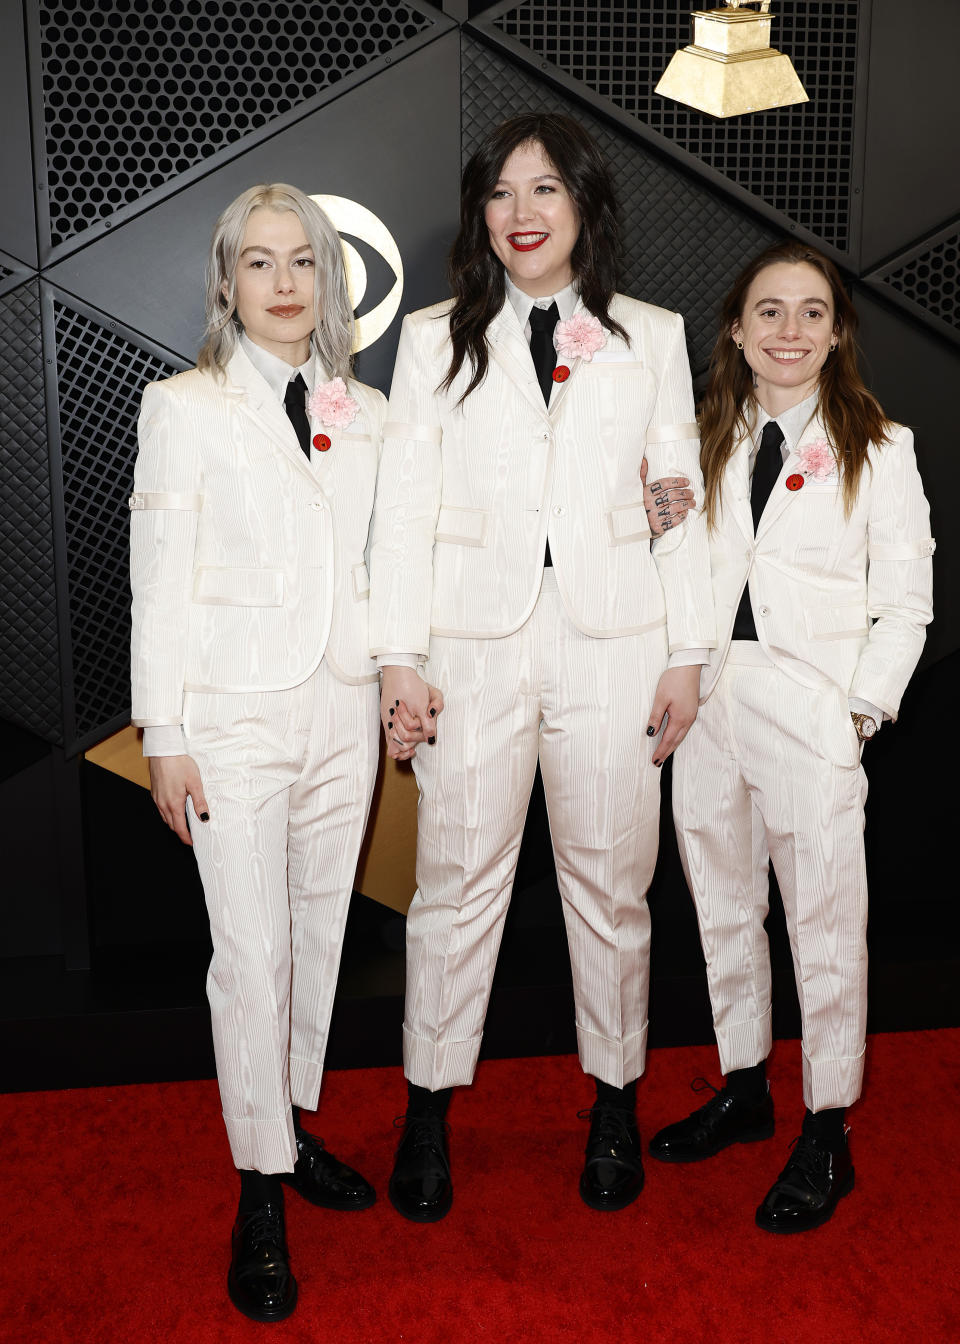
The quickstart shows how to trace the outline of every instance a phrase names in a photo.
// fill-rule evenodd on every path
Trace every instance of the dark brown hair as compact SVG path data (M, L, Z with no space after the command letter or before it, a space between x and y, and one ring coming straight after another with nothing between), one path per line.
M711 358L709 380L700 409L701 454L708 525L713 528L720 504L723 472L738 442L748 430L748 421L755 406L753 373L731 337L732 329L742 321L744 304L751 284L766 267L782 263L811 265L823 275L831 290L837 346L828 356L818 378L819 412L838 464L845 511L848 517L855 499L869 444L887 442L891 426L878 402L865 387L858 368L856 340L857 316L835 263L811 247L792 239L772 246L751 260L737 278L722 304L719 327Z
M537 142L559 175L578 212L582 227L571 257L571 266L584 306L609 331L629 340L625 331L608 313L619 270L620 240L616 203L608 167L594 141L576 121L558 114L530 113L511 118L493 130L474 153L463 171L461 187L460 228L449 257L449 278L455 301L449 320L452 351L450 367L441 386L448 390L466 360L473 371L464 398L483 382L490 361L485 331L505 302L504 266L491 251L484 212L510 154L522 146Z

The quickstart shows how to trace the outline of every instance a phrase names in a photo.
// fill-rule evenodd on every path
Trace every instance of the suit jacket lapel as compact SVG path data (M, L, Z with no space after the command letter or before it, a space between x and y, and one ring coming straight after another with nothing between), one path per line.
M487 328L487 339L492 357L525 398L541 413L546 417L547 409L534 367L532 358L515 310L510 300L506 299L502 308Z
M752 545L755 539L753 520L750 498L751 482L749 466L750 455L753 446L752 435L748 433L740 440L731 457L725 473L726 478L726 487L723 498L723 510L731 513L747 541Z
M235 398L240 409L260 427L307 480L316 488L316 478L308 461L301 448L296 435L282 404L275 397L267 383L254 367L242 349L238 347L229 361L226 372L228 384L227 392Z
M758 540L766 531L803 492L802 486L799 490L787 489L786 482L791 475L798 474L802 475L799 456L803 446L819 437L825 437L825 432L819 418L815 414L802 433L798 442L788 454L776 483L771 491L758 525L756 533Z

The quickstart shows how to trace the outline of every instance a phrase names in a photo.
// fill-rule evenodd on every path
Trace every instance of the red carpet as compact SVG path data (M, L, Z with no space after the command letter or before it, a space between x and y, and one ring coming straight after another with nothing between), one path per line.
M777 1136L767 1143L728 1150L710 1162L684 1168L647 1162L647 1188L630 1210L606 1215L587 1210L575 1192L586 1128L573 1117L591 1093L573 1057L489 1062L481 1066L474 1089L457 1095L451 1113L456 1194L452 1215L435 1226L415 1226L395 1215L384 1194L395 1140L388 1122L403 1108L400 1070L341 1071L327 1078L317 1131L375 1182L382 1197L369 1212L345 1215L315 1209L288 1193L288 1229L301 1304L287 1323L262 1327L237 1315L223 1288L236 1191L212 1081L0 1096L4 1195L0 1338L21 1344L138 1344L152 1340L204 1344L260 1340L381 1344L678 1342L829 1344L892 1341L954 1344L960 1340L960 1256L957 1249L960 1029L878 1036L870 1041L865 1098L850 1116L857 1185L827 1226L801 1237L771 1237L753 1226L753 1210L781 1167L802 1115L798 1042L777 1043L770 1074L778 1109ZM644 1135L693 1109L689 1080L700 1072L716 1080L715 1051L706 1047L652 1052L638 1110Z

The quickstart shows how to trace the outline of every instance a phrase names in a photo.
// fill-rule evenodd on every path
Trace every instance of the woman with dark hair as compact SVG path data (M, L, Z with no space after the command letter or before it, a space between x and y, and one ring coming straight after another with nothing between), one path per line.
M580 1060L597 1085L580 1194L594 1209L621 1209L638 1195L644 1178L634 1112L636 1080L644 1068L649 931L645 899L658 849L659 767L682 738L695 713L699 668L713 639L706 536L700 516L670 525L677 472L699 484L692 393L681 318L614 292L619 237L609 174L595 144L575 121L535 113L513 119L490 134L463 172L461 228L451 255L453 299L405 318L388 412L371 554L371 642L382 669L381 714L391 757L414 758L419 787L417 891L408 915L404 1059L410 1094L389 1194L398 1211L417 1221L443 1218L453 1199L444 1123L451 1090L472 1080L532 782L539 757L573 968ZM665 534L651 551L647 510L665 513ZM427 681L441 689L446 706L439 738ZM645 506L642 472L645 452L657 487Z
M772 1136L773 1106L764 1070L772 1042L769 950L764 930L771 860L782 895L793 956L802 1019L804 1122L788 1162L756 1212L757 1225L772 1232L798 1232L825 1222L854 1184L844 1114L861 1092L865 1044L867 895L863 840L866 782L860 763L862 746L897 709L920 654L930 618L933 541L910 430L890 422L859 376L855 340L856 316L833 262L803 244L785 241L755 258L738 277L723 307L701 418L701 452L719 642L702 674L700 714L674 764L674 806L681 856L698 915L725 1086L687 1119L661 1130L651 1142L652 1155L670 1163L706 1159L729 1145Z
M282 1182L313 1204L341 1210L365 1209L376 1200L372 1187L302 1127L300 1112L317 1106L346 916L378 762L377 668L368 655L366 550L385 399L351 377L354 324L339 235L315 202L293 186L274 184L250 188L225 208L214 230L207 268L207 334L197 367L144 389L131 518L133 722L143 728L154 800L165 822L196 855L210 920L213 954L207 984L223 1116L241 1187L227 1288L235 1307L257 1321L279 1321L294 1311L298 1289L288 1263Z

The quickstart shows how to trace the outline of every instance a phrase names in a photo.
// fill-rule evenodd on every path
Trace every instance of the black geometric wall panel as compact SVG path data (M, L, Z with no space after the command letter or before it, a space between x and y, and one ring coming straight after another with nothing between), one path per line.
M148 381L171 376L178 369L138 347L61 301L56 301L54 313L60 404L60 425L75 720L77 749L88 747L129 717L129 627L128 506L137 443L136 424L143 388Z
M52 742L63 744L53 525L45 407L39 288L35 280L0 297L0 532L4 538L0 553L0 716Z
M433 20L402 3L277 3L267 0L107 0L91 5L88 0L52 0L40 4L40 43L51 243L62 242L320 93L432 26Z
M722 122L654 94L654 89L674 51L692 41L691 11L699 6L667 0L641 6L630 0L591 0L587 3L542 3L531 0L494 16L496 29L698 158L791 220L844 253L855 243L854 122L857 70L858 0L796 0L777 6L771 45L789 54L811 101L806 104Z
M955 223L921 245L870 274L869 279L882 281L884 286L895 292L900 302L934 321L948 335L960 340L960 225Z
M565 113L577 119L596 140L612 168L620 207L624 247L622 289L630 295L683 313L693 372L705 370L715 335L716 310L741 262L781 236L604 120L594 115L476 40L464 37L462 49L462 141L465 160L488 131L508 116L535 109Z

